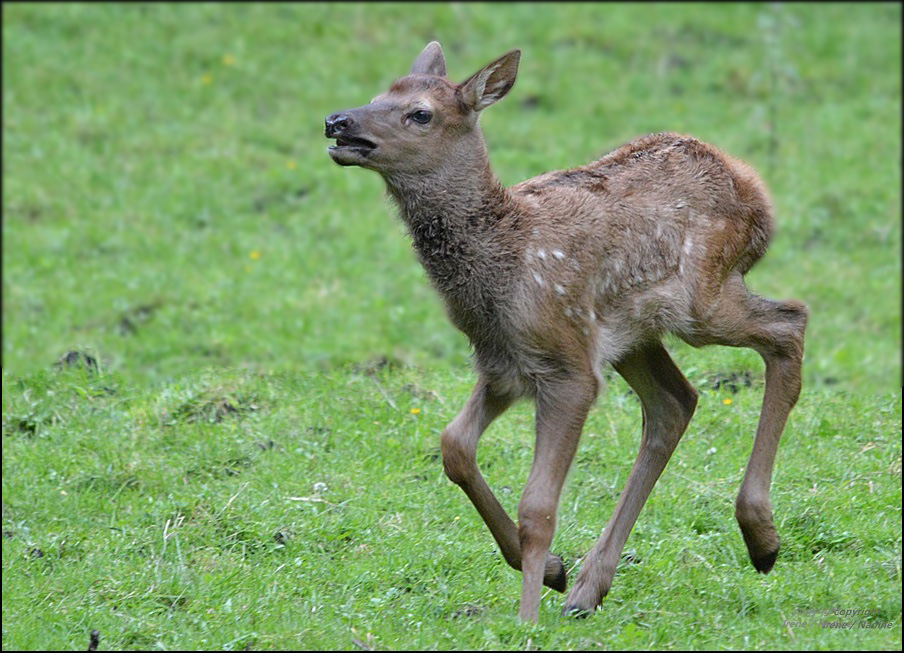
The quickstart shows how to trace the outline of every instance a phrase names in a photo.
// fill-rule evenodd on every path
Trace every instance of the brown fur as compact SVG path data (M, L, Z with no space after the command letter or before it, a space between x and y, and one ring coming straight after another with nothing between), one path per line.
M768 497L775 451L788 413L799 395L806 307L798 302L774 302L749 294L741 278L765 252L772 232L772 206L766 189L751 167L690 136L668 133L644 136L585 166L544 174L506 189L493 174L478 123L479 112L504 96L514 84L520 52L506 54L457 86L445 77L445 61L439 43L431 43L408 74L367 105L328 117L326 134L339 140L330 153L338 163L374 169L383 176L429 277L442 296L452 322L470 338L479 380L471 399L441 438L447 476L461 486L484 518L509 564L523 571L521 618L536 620L541 583L564 591L564 569L559 558L549 554L559 496L588 411L602 385L601 368L611 364L628 382L643 402L644 426L640 453L608 527L587 560L566 604L568 612L586 613L598 606L608 590L624 543L645 501L695 411L696 393L659 343L668 331L694 345L717 344L754 347L766 360L766 393L754 450L737 504L737 517L755 567L768 573L779 549ZM537 404L537 442L534 464L519 506L518 527L505 513L477 470L475 447L483 430L518 397L530 396Z

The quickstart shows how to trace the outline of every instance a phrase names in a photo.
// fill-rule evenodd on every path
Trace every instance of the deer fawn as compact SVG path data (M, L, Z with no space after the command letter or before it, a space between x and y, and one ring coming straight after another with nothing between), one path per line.
M337 142L328 150L335 163L379 171L410 233L417 255L444 301L452 322L471 339L478 382L464 408L441 434L444 473L464 490L486 523L507 562L524 574L519 617L537 621L542 584L564 593L567 575L561 558L550 553L561 491L589 410L603 384L602 367L611 364L637 394L642 405L643 429L639 453L609 524L587 557L565 604L565 613L584 617L596 609L610 589L625 542L643 506L693 415L698 397L660 342L668 331L694 346L713 344L754 348L765 360L765 395L753 449L736 503L736 516L755 569L768 574L781 544L773 522L769 493L775 456L785 422L800 393L806 306L798 301L775 302L749 293L742 277L765 252L772 230L772 208L766 189L752 168L707 144L683 135L664 133L642 137L583 167L546 173L505 189L492 172L479 124L480 112L504 97L515 82L521 51L511 51L457 85L448 79L441 45L432 41L418 57L409 73L367 105L328 116L325 135ZM519 505L517 527L488 487L475 462L478 439L491 422L520 397L531 397L536 403L536 446L532 467Z

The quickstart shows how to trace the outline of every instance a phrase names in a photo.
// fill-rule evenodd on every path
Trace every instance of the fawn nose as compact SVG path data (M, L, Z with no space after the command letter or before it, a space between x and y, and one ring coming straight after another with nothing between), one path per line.
M339 135L346 131L351 126L351 120L348 115L341 113L335 113L325 119L325 136L331 138Z

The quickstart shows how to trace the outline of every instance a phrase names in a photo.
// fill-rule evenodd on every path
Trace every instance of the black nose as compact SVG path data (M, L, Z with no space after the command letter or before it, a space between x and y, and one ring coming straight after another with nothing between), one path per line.
M346 114L340 113L335 113L325 119L325 136L329 138L335 137L348 130L351 124L351 119Z

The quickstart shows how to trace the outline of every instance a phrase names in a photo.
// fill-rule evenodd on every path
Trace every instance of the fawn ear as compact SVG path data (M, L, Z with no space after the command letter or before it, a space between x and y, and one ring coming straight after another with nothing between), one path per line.
M521 55L521 51L517 49L504 55L473 75L460 85L459 89L463 100L473 111L478 112L493 104L504 97L513 86L516 78Z
M445 77L446 73L446 68L444 56L440 43L435 40L427 45L415 61L411 70L411 74L432 75L432 76Z

